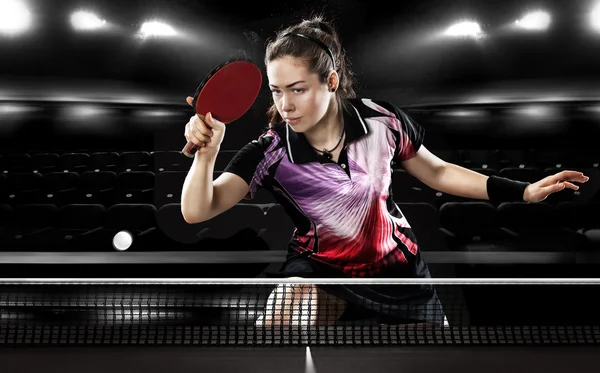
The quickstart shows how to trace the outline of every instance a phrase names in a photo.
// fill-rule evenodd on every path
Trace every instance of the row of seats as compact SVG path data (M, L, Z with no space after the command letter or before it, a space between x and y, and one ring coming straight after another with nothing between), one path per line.
M90 154L83 152L73 152L60 154L56 153L41 153L31 154L25 153L0 155L0 172L5 174L31 172L44 174L54 172L73 172L82 173L86 171L112 171L118 173L128 171L147 171L160 172L168 170L173 171L188 171L194 159L185 156L179 151L127 151L125 152L95 152ZM237 152L222 150L218 157L216 169L223 169Z
M568 149L464 149L460 150L448 149L430 150L439 157L448 162L458 164L470 168L488 168L521 167L548 168L551 167L561 168L578 167L599 167L600 161L600 152L596 149L578 149L576 152Z
M21 173L6 175L0 175L0 203L13 205L37 203L48 203L60 206L72 204L101 204L106 207L119 203L149 203L160 207L165 204L180 202L183 187L188 171L167 171L157 174L150 171L137 171L123 172L118 174L112 171L87 171L80 174L73 172L55 172L43 175L38 173ZM253 199L253 203L259 204L274 203L272 195L262 189ZM214 172L213 179L217 178L222 172Z
M0 205L0 248L4 251L24 250L35 251L113 251L113 238L119 231L127 231L135 237L129 250L146 251L201 250L205 251L222 250L255 250L284 249L295 227L280 205L271 205L264 209L256 205L239 204L220 215L206 222L195 224L189 224L184 220L179 203L165 205L159 208L151 204L117 204L107 208L98 204L74 204L61 207L51 204L27 204L14 207L7 205Z
M264 205L239 204L210 220L199 224L189 224L183 219L180 203L171 203L158 208L151 204L117 204L107 208L98 204L74 204L61 207L51 204L29 204L16 206L0 205L0 241L2 250L65 251L112 251L112 239L117 232L124 230L131 232L135 237L131 250L149 251L154 250L242 250L263 249L284 250L294 230L294 225L280 204ZM455 203L449 202L438 209L426 203L400 203L399 207L410 223L423 250L435 251L452 250L477 250L566 251L600 249L600 204L579 204L569 202L554 206L548 204L504 203L496 207L486 202Z
M111 171L86 171L81 173L72 172L32 173L0 174L0 203L15 205L27 203L49 203L61 206L77 203L95 203L108 207L117 203L149 203L159 207L165 204L180 202L182 190L188 171L166 171L156 174L151 171L131 171L118 173ZM398 202L423 202L438 206L448 202L467 202L472 200L442 193L429 187L402 169L397 169L392 173L392 192L394 200ZM576 191L567 189L550 196L546 202L553 204L571 201L583 202L600 200L600 169L591 169L584 172L591 178L588 182L580 185L580 189ZM496 174L515 180L534 182L561 170L549 168L543 171L531 168L503 168ZM275 203L272 194L261 190L250 203L259 204ZM489 169L474 169L479 172L489 174ZM213 175L213 180L222 173L217 171Z
M522 251L553 251L600 250L600 203L588 203L562 202L555 206L544 202L538 203L512 202L495 205L485 201L475 202L447 202L438 209L426 203L405 203L399 205L409 221L422 245L427 248L436 248L445 247L449 250L458 251L495 251L499 250Z
M0 173L34 172L43 174L53 172L112 171L119 173L125 171L152 171L157 173L164 171L187 171L192 163L192 159L182 155L180 151L125 151L121 152L98 152L32 153L6 154L0 155ZM431 151L444 160L453 163L469 168L476 168L497 170L508 167L514 167L521 168L528 167L540 169L551 168L597 168L600 163L600 151L581 150L576 152L559 150L512 150L508 149L494 150L480 149L451 150L441 149ZM222 150L216 159L215 170L219 171L224 169L238 150Z

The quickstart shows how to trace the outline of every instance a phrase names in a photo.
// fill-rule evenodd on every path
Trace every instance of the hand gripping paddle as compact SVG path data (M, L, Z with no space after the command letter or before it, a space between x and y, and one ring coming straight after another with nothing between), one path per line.
M192 105L197 115L204 121L206 113L210 112L214 118L226 124L230 123L238 119L248 111L258 96L262 83L262 75L260 69L253 63L245 59L232 59L218 66L209 73L199 85L194 96ZM189 140L181 152L188 157L193 158L198 147Z

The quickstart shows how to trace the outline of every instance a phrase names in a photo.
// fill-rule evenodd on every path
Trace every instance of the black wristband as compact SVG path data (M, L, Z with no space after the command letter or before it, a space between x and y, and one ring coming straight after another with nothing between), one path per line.
M490 201L505 202L524 202L524 193L525 189L530 183L526 182L516 181L492 175L487 179L487 193Z

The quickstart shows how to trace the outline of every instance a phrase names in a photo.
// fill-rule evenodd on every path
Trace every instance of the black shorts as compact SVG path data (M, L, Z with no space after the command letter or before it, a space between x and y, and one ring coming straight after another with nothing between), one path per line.
M436 290L433 285L426 284L412 285L397 285L317 285L318 287L331 294L346 301L349 305L339 321L346 321L374 319L382 323L395 324L418 323L427 322L443 325L445 318L445 314ZM290 252L279 273L283 277L322 278L348 278L348 276L330 267L313 260L307 255ZM375 277L381 278L430 278L429 269L418 252L414 263L404 263L387 269Z

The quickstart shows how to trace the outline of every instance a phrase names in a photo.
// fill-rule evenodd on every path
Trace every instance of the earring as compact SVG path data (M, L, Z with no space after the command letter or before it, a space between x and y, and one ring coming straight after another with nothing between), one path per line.
M331 92L335 92L336 90L336 88L331 88Z

